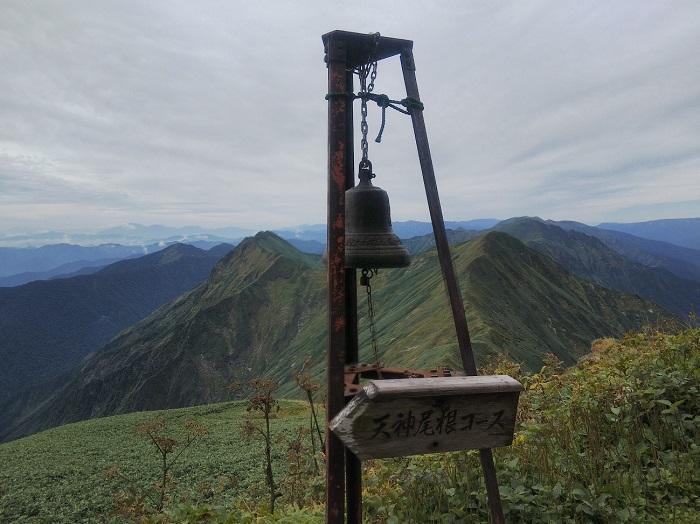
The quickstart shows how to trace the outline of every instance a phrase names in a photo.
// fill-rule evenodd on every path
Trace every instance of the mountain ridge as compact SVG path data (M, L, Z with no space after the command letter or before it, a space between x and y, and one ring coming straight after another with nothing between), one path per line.
M127 329L100 350L88 356L60 385L42 398L40 394L29 403L16 402L5 409L2 438L11 438L47 427L81 419L124 412L213 402L227 398L226 383L263 375L281 381L283 395L294 392L292 375L310 355L309 371L322 374L326 346L326 272L318 257L304 254L273 233L265 232L244 240L212 269L209 279ZM572 276L551 260L503 232L490 232L454 248L453 257L467 305L470 326L477 359L503 351L531 368L541 362L546 352L553 352L570 364L587 351L593 337L620 334L653 318L666 316L660 308L638 298L611 291ZM415 257L410 269L382 271L373 284L378 317L377 328L384 359L390 366L425 367L443 364L459 368L454 330L445 300L436 252L432 250ZM370 358L365 312L366 299L359 295L361 359Z
M56 377L76 364L89 352L97 350L121 330L133 324L161 305L173 299L207 278L218 257L191 246L173 245L161 251L136 259L122 260L91 274L45 281L37 281L10 288L0 288L0 357L5 363L0 373L1 399L17 390Z
M573 274L595 282L607 288L637 295L657 303L682 318L686 318L700 306L700 282L683 279L662 267L650 267L631 260L609 247L604 241L575 229L564 229L552 222L534 218L522 217L505 220L493 228L503 231L519 239L540 252L551 257Z

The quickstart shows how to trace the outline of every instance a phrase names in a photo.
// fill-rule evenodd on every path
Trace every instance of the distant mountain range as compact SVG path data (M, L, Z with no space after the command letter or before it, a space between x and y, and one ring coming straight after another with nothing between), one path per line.
M127 224L126 225L109 228L90 233L52 231L29 234L10 233L0 234L0 246L9 247L33 247L51 244L77 244L90 246L107 244L143 245L163 242L167 244L172 243L193 243L199 241L212 242L216 244L242 238L255 232L249 229L233 227L207 228L196 226L173 227L158 225Z
M37 235L0 235L0 257L0 287L14 286L31 281L92 272L91 267L98 267L117 260L153 252L175 243L186 243L206 250L220 243L237 244L243 236L248 236L254 232L241 228L220 228L148 226L131 224L88 234L70 234L59 232L50 232ZM676 219L632 224L601 224L610 230L574 222L551 222L568 229L575 229L603 240L609 247L645 265L663 267L683 278L700 280L700 250L682 246L692 246L695 238L700 236L700 219ZM277 234L304 252L321 255L325 249L326 229L324 224L311 224L276 230ZM431 223L423 221L398 221L393 224L394 231L402 240L432 234ZM446 222L447 228L456 231L481 231L492 228L500 221L496 219L478 219L474 220ZM638 236L627 234L621 230L634 230Z
M116 244L104 244L96 246L85 246L69 244L52 244L41 247L29 248L0 247L0 278L25 273L50 273L67 264L84 263L86 266L96 261L121 259L153 253L167 246L166 244L160 245L156 244L147 246L128 246ZM71 272L79 269L71 265L66 272Z
M218 260L234 247L225 244L208 252L192 246L177 244L152 254L111 264L92 274L59 279L34 282L12 288L0 288L0 359L3 364L0 368L0 399L23 388L51 379L72 368L87 354L100 348L119 332L143 318L154 310L204 281Z
M575 222L565 221L546 221L564 229L575 230L600 239L609 247L626 257L645 265L664 268L684 278L700 281L700 250L691 249L660 241L647 239L622 232L603 229Z
M79 260L62 264L46 271L32 272L26 272L0 277L0 287L12 287L38 280L48 280L56 278L64 278L81 275L90 274L98 271L102 268L123 259L137 257L142 255L133 254L126 257L121 257L109 259L88 260Z
M10 238L19 243L40 241L47 244L39 247L0 247L0 287L11 287L33 281L91 273L108 264L123 259L136 257L155 252L175 243L184 243L207 250L222 243L237 245L242 235L252 233L240 228L222 228L207 230L197 227L170 228L162 226L131 225L107 229L94 234L79 234L70 236L63 233L53 232L33 237L16 235L11 237L0 235L0 246ZM321 255L325 250L326 235L326 225L307 225L276 232L302 252ZM430 224L426 222L409 221L395 223L395 229L402 238L408 238L432 231ZM472 221L448 222L451 228L479 229L494 224L498 220L481 219ZM49 243L52 239L66 239L87 244ZM108 240L112 243L91 244L99 240Z
M326 273L320 257L303 253L269 231L243 241L216 265L207 281L157 310L125 331L48 387L39 386L26 393L7 400L0 407L0 438L12 438L62 423L115 413L207 403L227 398L226 384L232 380L264 375L272 377L283 383L282 393L293 392L292 372L310 355L316 374L324 369L326 345ZM502 352L532 368L539 366L549 351L570 364L587 352L593 338L616 335L668 316L661 308L638 297L610 290L570 274L553 260L503 232L487 232L454 247L453 257L467 307L477 360ZM435 250L428 250L416 256L408 269L381 271L374 286L378 333L383 360L390 365L425 367L441 364L459 368L454 330L448 311ZM360 338L363 359L370 359L364 297L360 294ZM15 357L15 366L27 365L19 355ZM118 263L136 265L139 259Z
M700 218L687 218L685 219L668 219L656 220L634 223L603 223L598 225L599 228L618 231L649 239L662 241L684 247L700 250Z

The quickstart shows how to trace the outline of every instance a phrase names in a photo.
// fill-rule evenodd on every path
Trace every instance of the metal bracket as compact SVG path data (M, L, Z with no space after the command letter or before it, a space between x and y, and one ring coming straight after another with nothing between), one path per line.
M456 376L452 370L446 367L438 367L430 370L392 367L386 367L380 364L374 364L358 363L345 366L344 381L344 388L346 400L351 398L361 390L360 379L392 379L415 378L431 378Z

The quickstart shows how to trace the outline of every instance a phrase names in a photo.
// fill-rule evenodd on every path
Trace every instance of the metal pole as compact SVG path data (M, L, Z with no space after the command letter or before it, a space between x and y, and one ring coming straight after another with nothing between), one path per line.
M469 334L463 302L453 266L443 218L422 110L411 108L410 111L416 142L436 244L437 251L451 307L461 358L465 372L469 375L476 375L477 371ZM480 449L480 459L487 489L488 501L492 522L500 524L505 523L500 497L492 453L490 449ZM408 48L401 52L401 62L407 96L420 101L415 71L415 67L412 50Z
M344 406L344 370L347 346L347 284L344 260L345 224L345 193L347 181L348 123L348 107L350 103L348 97L336 95L345 92L347 76L347 49L339 39L331 37L326 43L326 58L328 66L328 93L333 94L328 101L328 199L327 234L328 282L328 320L329 332L326 418L328 423ZM345 448L332 431L326 429L326 523L342 524L344 520L345 506Z
M362 478L361 461L346 447L345 459L346 465L346 490L347 524L360 524L362 520ZM355 364L359 361L358 338L357 303L357 291L356 270L345 268L346 284L346 314L347 318L346 333L346 364ZM346 157L346 189L351 189L355 185L354 173L353 104L348 102L346 113L347 144ZM346 78L345 93L354 93L353 84L354 80L352 71L346 71Z

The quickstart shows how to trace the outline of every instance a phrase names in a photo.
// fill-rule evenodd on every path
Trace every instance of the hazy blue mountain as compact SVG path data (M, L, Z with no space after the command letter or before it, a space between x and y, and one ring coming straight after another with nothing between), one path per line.
M88 353L97 349L106 343L120 331L143 318L155 309L192 288L206 279L220 256L219 252L210 253L191 246L176 244L156 253L111 264L93 274L52 280L37 281L11 288L0 288L0 368L0 398L22 388L50 379L71 368Z
M208 249L208 253L218 258L222 258L231 252L235 247L235 245L228 243L222 243Z
M649 267L629 259L609 247L599 239L574 230L567 230L541 220L527 217L508 219L498 224L494 229L507 233L517 238L533 249L551 257L572 274L592 281L607 288L637 295L660 305L682 318L686 318L688 314L700 309L700 283L680 278L666 269Z
M682 218L680 219L665 219L631 223L602 223L597 227L609 230L613 230L631 234L639 237L666 242L693 249L700 250L700 218Z
M146 246L128 246L116 244L105 244L94 246L84 246L69 244L53 244L34 248L16 248L0 247L0 277L30 272L44 272L53 270L63 265L78 261L85 262L90 262L108 259L121 259L133 256L140 256L160 250L165 246L154 245Z
M90 261L82 260L67 263L47 271L41 272L29 272L21 273L4 277L0 277L0 287L13 287L37 280L47 280L57 278L64 278L93 273L106 266L123 259L117 258L115 259L103 259Z
M670 243L642 238L626 233L604 229L572 221L546 221L568 230L575 230L597 238L604 242L607 246L630 259L650 267L664 268L682 278L694 280L700 282L700 251L675 245Z
M151 244L160 242L171 243L193 243L199 241L207 241L215 243L238 240L254 232L243 228L231 227L204 228L199 226L191 226L175 227L155 225L128 224L87 233L82 232L64 232L54 231L35 233L10 233L0 234L0 245L7 247L34 247L51 244L65 243L84 245L114 244L137 245Z

